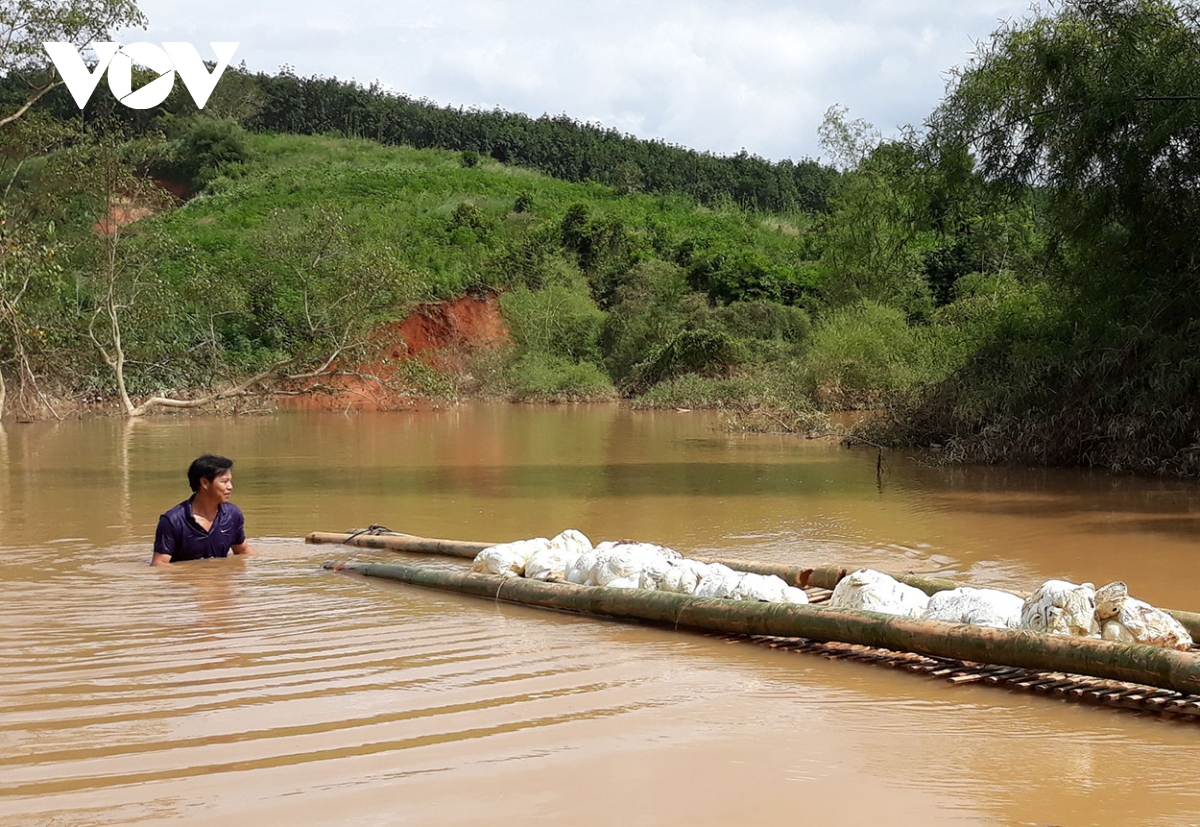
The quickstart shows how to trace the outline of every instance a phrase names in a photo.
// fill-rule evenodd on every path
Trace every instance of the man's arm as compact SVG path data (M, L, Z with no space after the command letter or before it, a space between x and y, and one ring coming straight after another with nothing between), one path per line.
M235 505L231 505L234 523L234 542L231 546L230 550L235 555L249 555L254 553L248 543L245 530L244 516L240 509Z
M154 544L152 550L151 566L171 565L174 553L177 546L177 540L174 529L167 514L162 514L156 528Z

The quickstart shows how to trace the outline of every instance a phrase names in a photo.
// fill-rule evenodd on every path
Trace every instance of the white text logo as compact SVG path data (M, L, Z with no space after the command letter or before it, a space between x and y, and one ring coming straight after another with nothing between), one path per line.
M93 69L89 70L81 55L70 42L44 42L44 47L78 106L84 109L107 68L109 86L114 96L129 108L146 109L162 103L170 93L174 84L174 76L177 71L199 109L203 108L239 44L235 42L210 43L218 59L215 67L210 74L193 44L183 42L163 42L162 48L146 42L136 42L123 46L114 42L96 42L91 45L98 61ZM135 62L158 74L158 77L136 90L132 90L132 70Z

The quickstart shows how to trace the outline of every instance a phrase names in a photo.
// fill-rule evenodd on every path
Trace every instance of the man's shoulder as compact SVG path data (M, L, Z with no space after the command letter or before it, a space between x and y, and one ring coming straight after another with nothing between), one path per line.
M244 523L244 515L241 509L235 504L231 502L221 504L220 508L223 520L235 523L239 522Z
M173 523L185 521L187 516L187 510L190 502L190 498L178 504L169 509L160 516L160 520L165 519Z

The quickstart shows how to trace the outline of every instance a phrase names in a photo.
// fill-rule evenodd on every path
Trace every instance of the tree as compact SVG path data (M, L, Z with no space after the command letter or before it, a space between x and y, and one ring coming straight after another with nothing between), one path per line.
M1046 199L1049 230L1061 249L1055 272L1079 295L1079 303L1105 307L1137 324L1151 322L1169 329L1195 316L1200 307L1200 264L1194 251L1200 216L1200 3L1184 0L1073 0L1045 8L998 30L957 77L947 98L930 119L930 141L944 153L972 149L985 179L1018 191L1033 188Z
M81 277L90 307L87 334L103 361L113 372L122 408L128 417L138 417L160 402L156 401L135 405L128 388L127 373L131 329L144 334L138 323L167 322L171 300L160 281L154 278L153 262L149 257L130 252L125 242L128 225L138 218L158 212L169 203L169 195L148 179L136 174L123 155L116 138L101 135L95 145L77 148L75 159L78 178L96 205L97 217L90 241L97 249L94 268ZM147 309L147 301L158 301L158 307Z
M385 247L369 249L355 243L350 225L339 209L321 205L298 216L288 216L281 212L267 217L275 229L271 236L270 254L280 266L280 271L259 274L259 281L252 289L271 292L274 339L287 355L276 367L290 367L298 372L290 375L279 374L278 380L312 379L337 370L336 366L364 353L372 328L407 298L412 275L395 262L394 251Z
M51 64L41 43L52 41L69 42L79 50L94 41L107 39L114 30L134 26L145 26L145 18L138 9L135 0L5 0L0 6L0 73L24 79L26 88L20 99L6 104L0 111L0 127L6 126L24 115L37 100L62 83L49 68Z
M823 122L818 129L819 143L832 157L832 166L841 171L851 171L858 168L882 142L882 136L874 126L863 119L848 119L848 108L841 105L833 105L826 111Z
M39 386L30 351L38 346L45 337L45 326L40 313L30 311L30 305L35 305L39 311L45 304L47 292L53 293L54 281L62 272L55 257L52 229L43 240L18 223L9 225L4 208L0 203L0 358L14 362L17 380L17 397L21 406L29 413L30 396L39 397L46 403ZM0 371L0 415L4 413L7 396L7 390L2 369Z
M54 327L61 268L56 253L53 221L33 218L11 194L27 162L44 154L60 144L70 130L52 119L32 115L0 130L0 416L4 413L8 394L2 367L5 363L13 365L16 382L16 400L27 415L39 403L53 411L40 388L35 367L35 354L45 343L47 330Z
M941 176L921 155L916 139L910 135L907 140L878 143L845 174L840 192L830 200L830 214L823 223L823 246L820 262L823 294L835 306L853 304L864 299L902 310L908 317L924 317L932 307L932 299L923 261L938 241L938 222L933 205Z
M932 390L908 419L931 441L947 443L961 457L1051 464L1075 463L1200 477L1200 262L1195 243L1200 223L1200 4L1191 0L1066 0L1034 9L1030 16L1000 28L953 81L946 99L929 120L929 146L938 157L970 150L985 184L1036 205L1047 243L1037 265L1020 275L1037 286L1035 305L1009 323L988 326L992 332L958 373Z
M823 292L834 305L851 304L863 298L909 311L923 298L923 286L919 274L920 255L916 243L919 230L909 194L901 181L875 171L860 170L849 177L841 193L831 201L831 213L824 226L824 247L820 263L824 278Z
M0 73L19 91L0 102L0 137L6 172L0 208L5 218L0 235L0 325L7 335L0 339L0 358L7 349L18 364L18 389L23 404L29 390L41 395L29 357L29 339L40 335L40 328L30 325L22 307L58 272L53 248L48 244L52 235L39 235L9 208L8 195L24 162L58 144L64 129L39 118L34 127L18 131L17 124L36 102L63 82L57 78L42 43L49 41L66 41L80 48L118 28L145 24L134 0L8 0L0 4ZM7 393L3 373L0 369L0 415L3 415Z
M244 396L310 393L323 388L318 383L328 377L355 373L339 366L361 355L383 311L394 307L406 285L405 274L397 272L383 250L359 251L352 243L345 219L334 209L322 208L291 222L277 214L267 218L276 228L270 235L270 254L279 269L249 276L244 284L212 272L198 261L184 284L169 284L158 271L155 244L130 245L125 224L113 220L113 203L152 209L163 207L165 194L122 162L120 147L102 142L92 165L96 183L110 207L95 241L100 248L96 270L83 277L91 307L87 336L113 375L124 414L133 419L157 409L191 409ZM160 361L177 363L205 358L211 361L210 391L192 398L178 398L168 393L152 393L136 403L130 385L131 354L138 350ZM269 349L255 368L236 370L222 363L224 326L258 327Z

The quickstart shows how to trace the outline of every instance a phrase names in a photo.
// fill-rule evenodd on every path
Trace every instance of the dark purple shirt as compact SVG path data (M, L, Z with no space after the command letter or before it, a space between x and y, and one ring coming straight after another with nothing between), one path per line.
M172 563L184 561L227 556L232 546L245 542L244 517L239 507L231 503L220 503L211 530L205 531L195 520L192 510L192 497L161 515L157 527L153 550L157 554L170 554Z

